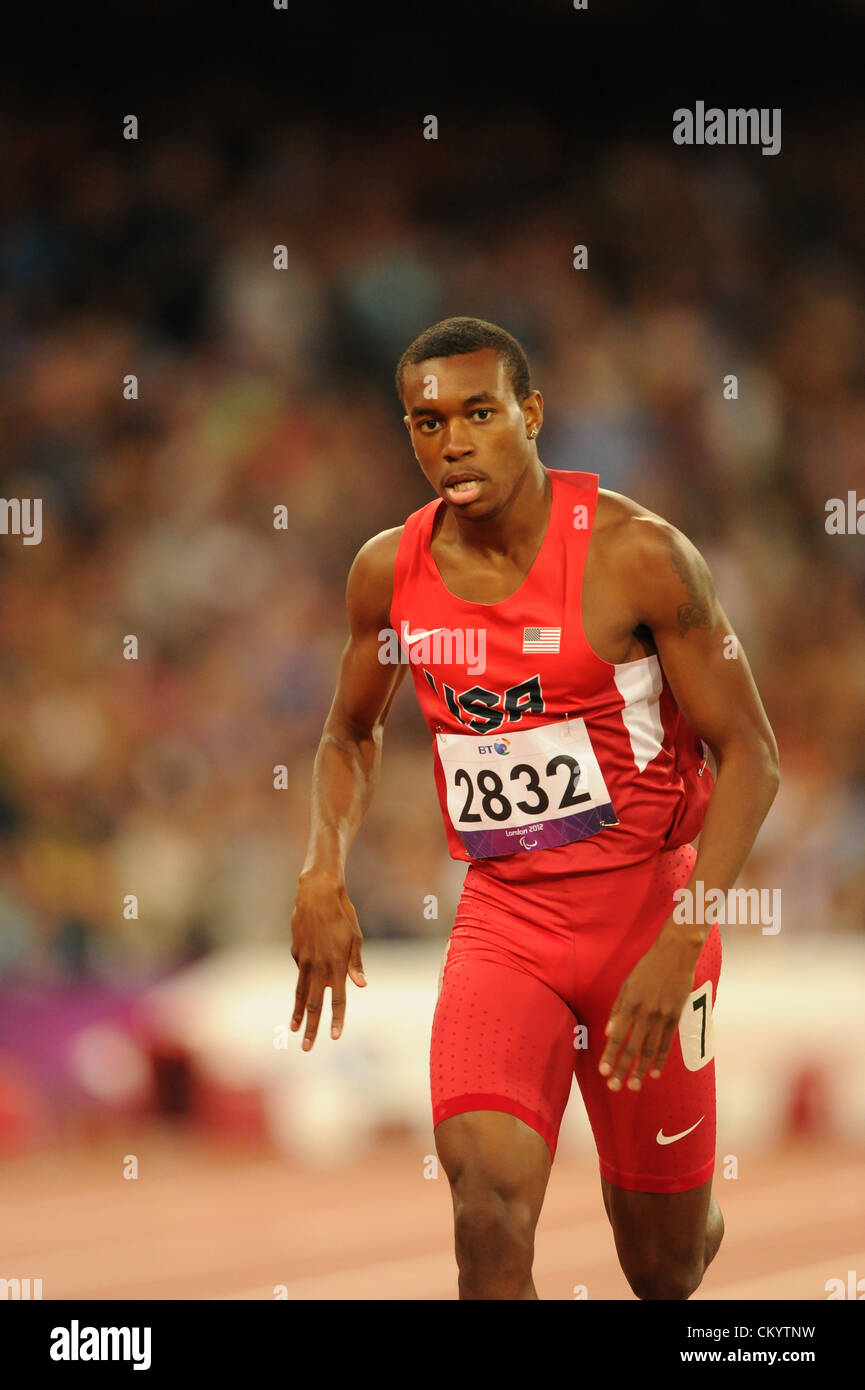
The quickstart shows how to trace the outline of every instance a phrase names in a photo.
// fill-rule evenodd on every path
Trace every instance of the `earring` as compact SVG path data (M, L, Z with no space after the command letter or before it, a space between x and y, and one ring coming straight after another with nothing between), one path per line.
M537 433L537 429L533 427L529 434L530 439L534 439Z

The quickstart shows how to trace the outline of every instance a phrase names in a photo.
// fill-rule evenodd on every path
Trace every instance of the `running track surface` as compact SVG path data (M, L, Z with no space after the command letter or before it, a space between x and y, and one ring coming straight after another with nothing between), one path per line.
M0 1162L0 1278L42 1278L44 1299L273 1299L275 1286L284 1284L289 1299L443 1300L457 1297L450 1194L445 1175L425 1179L423 1143L394 1134L347 1168L313 1171L264 1152L215 1144L181 1131L148 1127ZM725 1181L718 1163L714 1186L726 1219L726 1239L694 1299L824 1300L826 1279L865 1274L865 1153L810 1141L739 1159L739 1178ZM573 1299L575 1285L585 1285L589 1299L633 1298L618 1266L595 1168L560 1151L553 1168L536 1238L535 1281L540 1299ZM137 1180L122 1178L125 1154L140 1160Z

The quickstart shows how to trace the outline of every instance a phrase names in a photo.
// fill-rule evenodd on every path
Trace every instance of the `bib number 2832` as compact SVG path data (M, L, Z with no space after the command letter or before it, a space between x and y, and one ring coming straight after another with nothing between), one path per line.
M468 853L474 858L496 857L560 845L594 835L606 826L618 823L584 720L573 718L503 737L437 733L437 747L446 782L448 814Z

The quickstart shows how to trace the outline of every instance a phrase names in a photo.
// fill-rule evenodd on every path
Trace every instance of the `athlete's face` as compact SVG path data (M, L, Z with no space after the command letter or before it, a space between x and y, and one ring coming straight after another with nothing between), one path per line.
M417 460L434 490L456 511L476 519L499 513L529 469L539 466L532 430L540 429L543 412L542 396L535 390L521 403L515 399L506 364L494 348L485 348L474 352L426 360L405 369L402 382L407 426Z

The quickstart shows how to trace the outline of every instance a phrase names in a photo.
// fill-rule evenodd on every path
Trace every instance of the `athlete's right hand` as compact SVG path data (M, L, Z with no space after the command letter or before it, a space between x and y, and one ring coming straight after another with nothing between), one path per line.
M362 936L354 909L341 882L317 877L309 877L300 881L291 923L292 939L292 956L300 969L291 1028L293 1032L299 1030L306 1011L307 1021L302 1047L306 1051L312 1048L318 1030L325 988L332 990L332 1016L331 1037L336 1040L342 1032L346 1003L346 973L358 987L366 987L361 957Z

